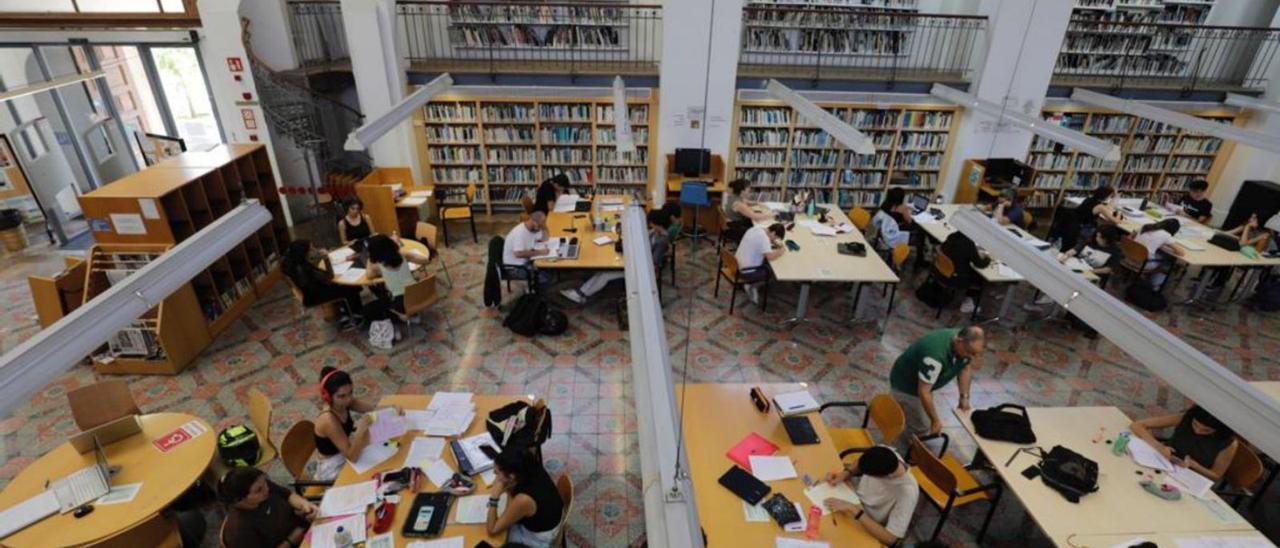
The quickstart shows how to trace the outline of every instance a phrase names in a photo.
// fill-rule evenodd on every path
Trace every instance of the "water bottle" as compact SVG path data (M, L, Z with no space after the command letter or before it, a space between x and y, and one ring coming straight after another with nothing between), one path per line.
M809 539L816 539L819 534L819 526L822 516L822 509L815 505L810 505L808 516L808 521L805 536Z
M353 538L351 533L345 530L344 526L339 526L336 531L333 538L333 544L338 548L350 548L354 546Z

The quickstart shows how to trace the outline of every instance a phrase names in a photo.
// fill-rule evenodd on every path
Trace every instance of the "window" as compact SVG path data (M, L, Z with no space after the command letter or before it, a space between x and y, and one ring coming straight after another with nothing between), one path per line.
M88 144L95 159L98 163L102 163L111 157L115 153L106 125L110 118L98 122L87 131L86 136Z
M21 136L30 158L34 160L41 158L48 152L48 147L37 125L38 120L26 124L20 131Z

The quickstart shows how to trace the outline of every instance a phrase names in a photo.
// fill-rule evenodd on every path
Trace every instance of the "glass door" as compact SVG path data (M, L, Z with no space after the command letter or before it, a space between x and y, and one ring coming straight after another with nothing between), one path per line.
M150 51L161 86L165 103L175 125L178 136L185 140L188 150L204 150L222 142L221 134L196 51L191 47L151 47Z

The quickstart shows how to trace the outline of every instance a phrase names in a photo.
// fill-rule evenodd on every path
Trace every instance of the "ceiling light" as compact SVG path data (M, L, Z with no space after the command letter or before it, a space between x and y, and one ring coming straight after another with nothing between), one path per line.
M621 76L616 76L614 81L612 90L613 94L615 141L616 150L620 154L629 154L636 152L636 146L629 119L629 112L626 100L626 93L625 84Z
M31 95L102 77L106 75L101 69L89 72L58 77L42 82L35 83L22 87L0 92L0 102Z
M858 154L871 155L877 153L874 143L870 138L839 118L815 104L776 80L770 78L765 87L771 96L786 103L807 120L813 123L828 133L837 141Z
M973 95L942 84L935 84L930 91L931 95L962 106L968 104L971 109L996 118L999 123L1005 121L1028 130L1041 137L1064 145L1074 150L1109 161L1119 161L1121 153L1120 147L1113 142L1095 137L1052 123L1043 123L1043 120L1014 111L1010 111L993 102L978 99Z
M350 133L344 145L344 149L350 151L363 151L386 133L403 122L410 119L416 111L435 96L450 88L453 83L451 76L445 72L411 94L404 98L386 113L376 119L367 122Z
M1228 105L1268 112L1273 113L1280 113L1280 102L1271 101L1254 97L1228 93L1224 103Z
M1235 126L1197 117L1144 103L1140 101L1124 99L1083 89L1075 88L1071 97L1074 100L1119 112L1176 126L1194 133L1212 136L1236 142L1260 149L1280 153L1280 137L1243 129Z

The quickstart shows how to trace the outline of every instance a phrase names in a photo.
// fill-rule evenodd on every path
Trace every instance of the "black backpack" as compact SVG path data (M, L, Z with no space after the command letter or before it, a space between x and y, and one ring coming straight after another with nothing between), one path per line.
M557 308L544 304L539 326L539 332L544 335L557 336L566 332L568 328L568 319L565 313Z
M943 308L954 300L955 294L953 289L933 279L929 279L915 290L917 298L932 308Z
M539 447L548 439L552 431L552 412L541 399L532 405L524 401L517 401L503 406L490 412L486 420L486 429L502 449L510 446Z
M544 300L537 294L529 293L520 297L515 303L502 324L521 336L533 336L539 333L545 310L547 306Z
M1078 503L1081 496L1097 491L1098 463L1058 444L1043 456L1039 466L1041 479L1048 486L1062 494L1069 502Z
M217 449L220 459L229 467L235 467L254 466L260 457L261 452L259 441L255 432L247 426L242 424L236 424L225 429L220 432L217 439Z
M972 411L971 420L977 434L983 438L1020 444L1030 444L1035 443L1036 439L1024 406L1007 403L992 408ZM1018 411L1016 412L1005 412L1006 408Z
M1138 280L1127 287L1125 294L1127 300L1136 306L1144 310L1152 312L1159 312L1167 309L1167 301L1163 295L1151 287L1149 284L1142 280Z
M1272 312L1280 310L1280 280L1272 279L1258 285L1257 289L1251 299L1251 301L1258 310L1266 312Z

